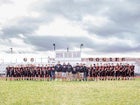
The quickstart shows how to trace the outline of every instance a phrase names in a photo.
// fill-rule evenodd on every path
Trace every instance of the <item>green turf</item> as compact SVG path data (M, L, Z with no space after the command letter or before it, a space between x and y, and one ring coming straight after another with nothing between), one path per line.
M96 81L82 82L59 82L53 81L55 82L39 81L8 81L0 80L0 105L140 105L140 79L136 79L138 80L124 81L100 81L94 82Z

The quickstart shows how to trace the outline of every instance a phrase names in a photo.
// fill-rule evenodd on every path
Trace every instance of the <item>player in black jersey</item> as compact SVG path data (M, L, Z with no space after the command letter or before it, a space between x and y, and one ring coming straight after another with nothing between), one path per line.
M69 63L68 62L67 67L66 73L67 81L71 81L72 77L72 72L73 68L71 64Z
M83 64L83 68L84 76L83 80L86 81L87 81L88 73L88 69L85 64Z
M62 81L66 81L66 75L67 67L65 63L63 63L62 68Z
M73 67L72 72L72 80L75 81L77 80L77 74L76 67Z
M78 62L77 65L75 67L77 76L76 77L77 80L80 80L80 67Z
M58 64L55 65L55 71L56 77L57 79L61 78L62 70L62 66L59 61Z

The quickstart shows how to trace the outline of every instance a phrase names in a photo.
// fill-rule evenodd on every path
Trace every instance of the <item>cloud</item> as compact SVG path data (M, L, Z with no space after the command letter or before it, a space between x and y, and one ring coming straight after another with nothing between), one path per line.
M34 10L35 10L44 14L50 14L51 16L62 15L67 18L69 18L69 19L78 21L82 19L82 17L86 14L98 14L98 13L103 5L101 5L103 4L99 2L101 1L93 0L86 0L88 1L84 0L80 1L76 0L58 0L60 1L56 0L51 1L47 0L43 0L42 2L37 2L35 6L34 4Z
M25 38L22 37L24 36L20 37L10 38L5 39L7 38L3 39L0 39L0 47L1 49L0 50L1 52L10 53L10 48L13 48L13 53L29 53L34 52L34 45L29 44L25 43Z
M94 25L92 25L89 23L86 24L86 28L89 33L94 33L98 35L98 36L105 37L117 37L127 39L127 35L131 35L131 39L137 40L138 33L139 35L140 33L140 31L137 30L140 28L138 24L140 24L139 17L140 19L140 6L137 0L135 1L125 0L121 2L117 1L113 6L111 2L107 2L110 4L106 4L105 2L106 7L108 7L108 9L105 16L109 20L107 24L106 24L102 27L97 27ZM104 17L103 14L102 16ZM102 9L104 9L103 7ZM134 37L132 37L133 35ZM135 36L136 38L134 38Z
M32 34L39 26L39 24L43 21L39 18L40 19L36 18L28 17L22 17L24 18L20 18L16 20L12 20L14 21L2 27L1 32L1 36L4 38L14 37L18 37L20 33L21 34L25 35Z
M57 44L56 45L56 49L59 50L66 50L66 49L68 46L70 50L79 50L81 42L83 45L84 43L83 52L88 52L92 53L94 52L111 53L120 53L135 52L139 52L140 44L138 45L132 45L136 43L134 43L130 41L125 40L121 40L112 38L110 38L106 40L102 39L102 40L97 38L99 37L94 37L94 38L83 36L85 37L76 37L52 36L38 36L34 37L28 37L25 42L29 44L34 45L36 50L39 51L52 51L53 49L53 43Z
M81 0L83 1L73 0L68 1L66 0L54 0L52 1L48 0L44 0L41 2L37 2L36 5L33 6L34 9L42 14L52 18L54 18L59 15L63 16L67 19L69 19L72 23L73 21L77 24L82 24L83 30L84 30L88 31L91 35L94 34L95 34L102 37L117 37L127 39L126 35L123 33L127 33L132 35L135 34L139 34L140 32L138 31L140 27L139 28L140 20L139 22L140 14L140 4L139 0L133 0L135 1L129 0L122 0L114 1L108 0L104 1L92 0ZM135 40L138 38L134 39Z
M37 35L50 36L69 36L73 37L82 36L86 36L88 34L87 31L84 31L81 26L80 24L76 24L73 22L72 22L65 18L61 16L62 17L57 16L52 22L48 23L43 22L45 23L41 25L40 25L38 30L35 31L36 36Z
M9 3L7 4L12 3L14 3L10 0L0 0L0 5L6 4Z
M108 0L104 1L94 0L41 0L43 1L36 0L36 2L32 2L28 7L26 13L28 14L25 16L17 16L7 21L5 25L5 21L0 27L0 36L2 40L9 41L9 45L12 38L13 39L18 39L19 43L23 43L28 46L32 46L32 52L34 49L34 52L39 51L41 52L53 50L52 44L56 42L56 49L65 49L68 47L73 50L74 49L78 50L81 43L85 44L84 45L84 51L88 50L96 52L109 53L115 53L140 52L140 41L139 43L140 35L139 37L140 31L139 21L140 17L140 5L139 0L120 0L114 1ZM17 46L11 42L13 46ZM4 45L4 42L0 43ZM19 46L23 46L19 44Z
M98 51L101 52L103 51L105 53L125 53L130 52L128 53L136 52L140 52L140 45L135 46L131 46L127 44L122 43L120 44L121 43L117 44L118 43L110 45L109 45L105 47L104 47L100 50Z
M52 50L53 48L53 43L57 44L56 45L56 49L59 50L66 49L68 46L72 51L74 48L75 47L79 48L81 43L84 43L84 45L91 48L93 46L94 46L92 39L90 39L86 37L72 37L56 36L37 36L35 37L29 37L26 39L26 43L30 44L35 45L37 50L40 51L40 50L43 51Z

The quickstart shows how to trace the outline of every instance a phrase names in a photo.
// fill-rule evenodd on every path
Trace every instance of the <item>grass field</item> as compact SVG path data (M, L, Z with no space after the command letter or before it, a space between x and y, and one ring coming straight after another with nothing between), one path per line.
M43 81L8 81L0 80L0 105L140 105L140 79L136 79L138 80L124 81L99 81L79 82L65 82L55 81L51 82Z

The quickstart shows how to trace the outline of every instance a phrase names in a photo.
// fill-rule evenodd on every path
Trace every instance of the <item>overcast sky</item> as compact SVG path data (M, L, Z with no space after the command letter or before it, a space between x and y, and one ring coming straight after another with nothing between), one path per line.
M56 43L56 50L66 50L67 47L69 47L69 50L79 50L80 44L84 44L82 51L86 55L96 55L100 54L104 55L108 54L113 55L119 55L124 56L122 55L140 56L140 0L0 0L0 53L9 53L11 47L15 53L44 53L48 51L53 51L53 43Z

